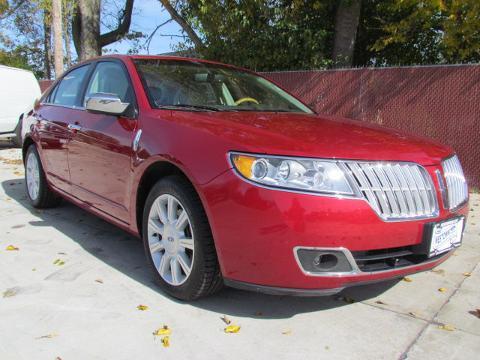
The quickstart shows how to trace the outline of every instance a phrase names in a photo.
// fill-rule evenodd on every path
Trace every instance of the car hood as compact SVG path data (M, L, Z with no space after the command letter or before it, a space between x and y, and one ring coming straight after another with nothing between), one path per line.
M413 135L408 135L399 131L360 121L320 115L281 113L237 112L191 112L173 111L173 120L209 133L213 134L226 143L227 150L241 151L266 154L356 160L408 161L426 165L436 164L453 153L452 149L437 142Z

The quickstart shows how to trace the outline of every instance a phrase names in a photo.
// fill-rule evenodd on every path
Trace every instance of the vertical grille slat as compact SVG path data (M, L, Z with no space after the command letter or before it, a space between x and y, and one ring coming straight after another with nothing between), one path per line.
M447 194L448 204L444 204L446 208L453 209L457 208L468 200L468 188L466 180L458 157L455 155L442 162L443 171L447 189Z
M360 166L368 180L373 186L373 190L379 201L381 208L382 213L390 215L390 206L388 205L388 201L380 183L377 177L371 168L375 165L373 164L362 164Z
M416 212L415 207L414 200L406 179L403 172L400 164L396 164L394 167L395 174L397 179L399 179L401 185L402 191L406 200L408 207L408 213L410 214Z
M371 189L371 186L364 174L359 165L355 163L348 163L346 164L351 171L360 187L360 189L372 207L376 212L380 212L380 205L378 200L376 196Z
M373 209L385 220L393 220L426 218L436 216L438 210L436 194L431 178L424 168L419 165L413 163L379 162L361 162L349 161L344 163L349 170L351 175L359 186L360 191Z
M403 215L408 215L409 211L407 204L407 201L401 185L399 179L396 178L393 167L388 165L385 169L388 178L392 185L400 207L401 213Z

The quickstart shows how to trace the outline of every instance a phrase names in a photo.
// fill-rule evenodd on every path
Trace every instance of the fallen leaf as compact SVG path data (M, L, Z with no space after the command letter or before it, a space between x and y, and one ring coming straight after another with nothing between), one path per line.
M462 275L466 277L470 277L471 275L471 273L469 272L464 272Z
M12 245L8 245L6 248L7 251L17 251L20 249L17 247Z
M386 303L380 300L379 300L374 303L382 305L388 305Z
M164 347L169 347L170 345L169 336L165 336L161 338L161 341Z
M50 339L58 336L58 334L52 333L53 334L49 334L38 337L35 339Z
M66 253L62 252L58 252L59 255L68 255Z
M469 313L475 316L480 319L480 309L476 309L472 311L469 311Z
M346 296L345 296L341 299L345 302L349 304L352 304L356 302L356 300L350 297Z
M147 310L148 308L148 306L144 305L138 305L137 308L138 310L143 311Z
M102 281L104 280L99 279L95 279L95 282L97 282L101 284L105 283Z
M225 326L224 332L227 333L238 333L240 330L240 326L236 325L230 325L226 327Z
M420 316L416 313L414 312L412 312L407 313L411 316L416 318Z
M169 335L171 334L171 330L169 329L167 325L164 325L163 327L156 330L153 333L154 336L162 336Z
M32 268L31 272L32 271L36 271L36 268Z
M224 314L221 318L221 319L226 325L230 325L231 324L231 320L225 315Z
M444 275L445 274L445 270L441 269L437 269L433 270L430 270L433 272L440 275Z
M16 295L18 291L17 288L10 288L3 292L3 298L12 297Z
M438 328L443 330L450 331L454 331L455 329L456 328L452 325L446 324L441 324L443 325L439 325Z
M404 277L403 280L403 281L408 282L412 282L413 280L412 279L408 277Z
M61 266L65 264L65 262L64 261L60 259L56 259L53 263L54 265Z
M447 289L443 287L442 287L438 289L438 291L443 293L447 291Z
M282 335L291 335L292 334L292 330L284 330L283 332L282 330Z

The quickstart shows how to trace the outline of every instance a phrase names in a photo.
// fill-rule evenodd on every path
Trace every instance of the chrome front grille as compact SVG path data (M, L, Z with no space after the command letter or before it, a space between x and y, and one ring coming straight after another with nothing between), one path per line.
M412 163L388 162L360 162L348 161L343 163L363 196L379 216L383 219L389 221L427 218L433 217L438 215L438 207L435 189L430 176L424 168L419 165Z
M466 180L458 157L455 155L447 159L442 162L442 165L447 186L447 194L445 207L449 209L454 209L458 207L467 201L468 197L468 188Z

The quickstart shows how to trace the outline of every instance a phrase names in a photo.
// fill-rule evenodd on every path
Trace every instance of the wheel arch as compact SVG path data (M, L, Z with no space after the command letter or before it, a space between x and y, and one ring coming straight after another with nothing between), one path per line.
M25 161L25 157L28 149L31 145L35 143L31 137L32 136L26 136L24 140L23 139L22 150L22 157L24 163Z
M158 181L167 176L176 175L180 176L187 180L196 192L205 209L201 196L194 184L180 167L168 161L162 160L158 160L147 167L143 173L138 184L135 202L135 222L139 236L142 237L142 226L143 214L145 202L151 189Z

